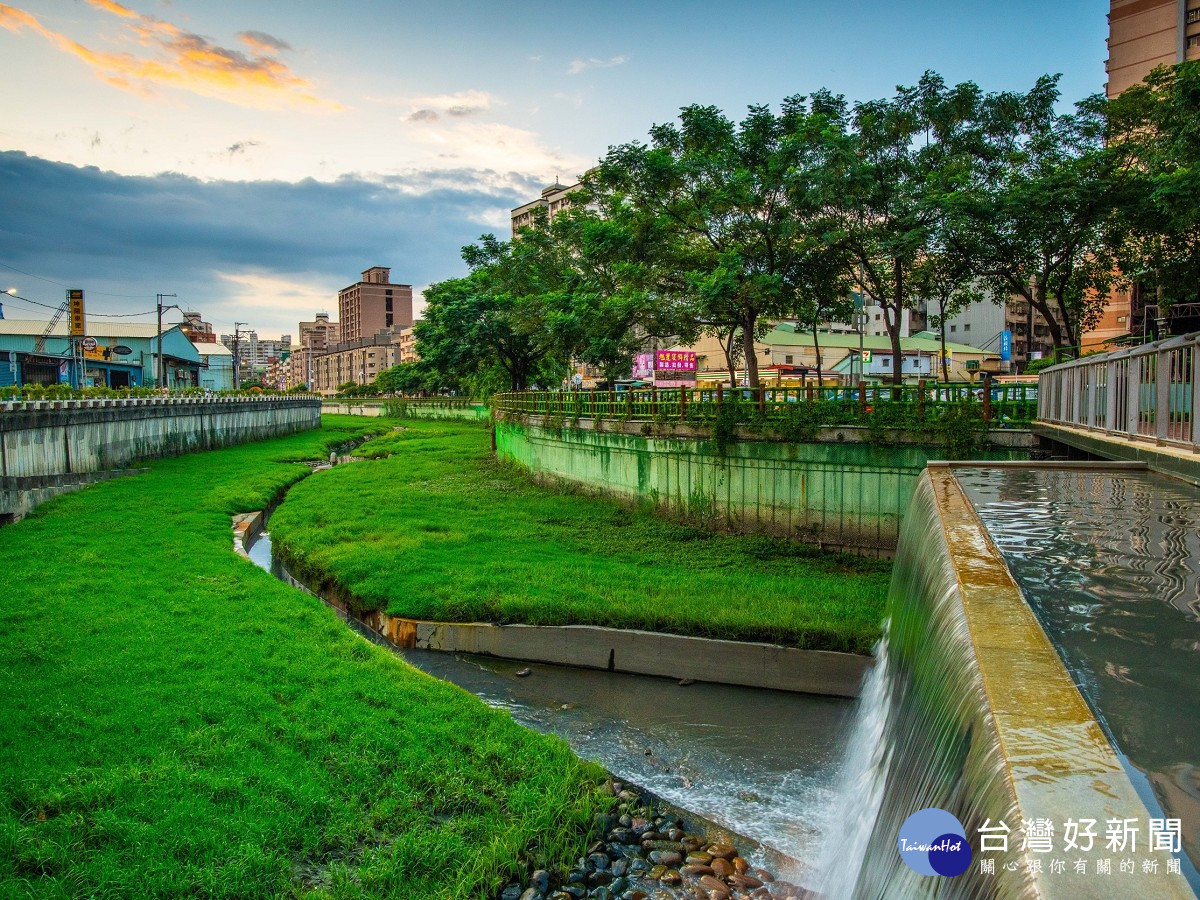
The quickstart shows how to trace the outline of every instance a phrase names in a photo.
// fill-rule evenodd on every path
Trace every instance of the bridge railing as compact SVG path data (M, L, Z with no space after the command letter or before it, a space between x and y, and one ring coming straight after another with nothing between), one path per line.
M709 388L654 388L623 390L527 391L496 394L491 403L494 411L502 413L596 419L661 420L705 422L716 420L725 404L738 403L745 416L780 425L804 416L808 423L828 426L886 424L891 419L898 428L919 421L932 421L951 411L975 416L998 427L1027 427L1036 413L1038 387L1026 384L923 383L896 386L884 385L735 388L724 386Z
M1194 425L1200 417L1200 393L1195 389L1200 379L1200 332L1166 339L1136 347L1087 356L1047 368L1039 374L1038 420L1046 423L1084 428L1118 437L1186 448L1200 452L1200 431Z

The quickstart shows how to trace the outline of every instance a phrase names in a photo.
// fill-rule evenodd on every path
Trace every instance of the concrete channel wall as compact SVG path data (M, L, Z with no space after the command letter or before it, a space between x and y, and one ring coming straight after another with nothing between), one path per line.
M404 400L390 401L398 416L404 418L445 420L486 421L490 418L490 408L484 403L458 401ZM322 408L323 413L377 417L388 415L388 401L323 401Z
M236 397L209 398L162 398L0 403L0 521L17 519L38 503L58 493L78 489L126 467L131 461L223 447L315 428L320 425L320 401L315 398Z
M918 478L928 462L945 456L940 448L896 443L884 447L853 439L850 428L815 443L787 443L743 438L730 445L722 456L711 441L695 436L656 437L584 428L547 428L535 416L524 422L496 421L497 457L519 464L539 479L572 483L623 498L650 503L669 512L741 531L770 533L864 555L889 556L895 552L901 516L906 511ZM1015 447L981 451L975 459L1018 459L1028 455Z

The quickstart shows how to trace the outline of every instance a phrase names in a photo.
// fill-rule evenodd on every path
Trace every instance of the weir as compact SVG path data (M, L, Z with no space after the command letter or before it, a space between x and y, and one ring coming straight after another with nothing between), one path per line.
M938 896L943 897L1191 897L1188 861L1176 855L1147 847L1149 820L1164 817L1152 792L1139 791L1128 774L1129 758L1110 744L1109 735L1076 684L1083 668L1068 668L1026 598L950 466L932 465L919 483L903 525L889 599L889 618L874 668L863 693L823 860L820 892L830 897ZM961 821L975 857L965 874L951 878L920 875L907 868L896 848L901 825L912 813L931 806L946 810ZM1104 837L1109 819L1136 821L1140 842L1127 853L1111 852ZM991 500L1006 498L1017 480L1030 477L1028 466L1008 469L998 465L975 479L991 482ZM1086 852L1081 846L1062 853L1064 822L1094 818L1097 837ZM1054 822L1053 853L1024 845L1022 825L1037 818ZM1007 849L981 852L980 829L1004 824ZM1150 717L1127 727L1151 741L1163 718ZM1105 556L1089 551L1091 530L1067 550L1072 558ZM1069 514L1114 518L1113 506L1102 503L1087 510L1072 509ZM1044 604L1070 605L1080 600L1060 583L1058 594ZM1046 561L1035 551L1027 553L1027 571L1034 571ZM1086 565L1072 587L1086 596L1088 572ZM1144 614L1178 615L1179 608L1162 604ZM1177 490L1167 502L1178 519L1181 508ZM1131 875L1117 868L1125 856L1135 861ZM1065 872L1051 869L1054 857L1066 858ZM1175 688L1195 692L1185 673ZM1098 863L1109 857L1113 874L1104 876ZM981 872L980 859L994 859L992 873ZM1107 478L1119 484L1124 473L1108 471ZM1103 586L1090 597L1105 601Z

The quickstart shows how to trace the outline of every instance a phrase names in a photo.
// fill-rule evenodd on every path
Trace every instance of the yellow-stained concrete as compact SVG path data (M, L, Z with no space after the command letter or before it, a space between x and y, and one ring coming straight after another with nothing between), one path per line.
M1042 859L1047 870L1051 859L1060 854L1071 866L1076 859L1087 859L1087 874L1035 874L1038 894L1050 898L1194 898L1183 876L1166 874L1168 853L1145 849L1150 816L1100 726L1008 570L949 466L931 466L929 471L953 564L957 573L964 611L983 683L1020 810L1026 819L1047 818L1055 824L1054 848L1062 847L1061 828L1067 819L1096 819L1096 837L1091 850L1027 855L1028 860ZM1137 819L1139 849L1132 853L1109 852L1104 838L1107 819ZM1137 860L1137 874L1125 875L1116 870L1120 859L1127 857ZM1096 875L1096 859L1113 858L1113 875ZM1141 874L1142 859L1157 860L1158 874ZM1020 840L1019 823L1009 823L1011 840Z

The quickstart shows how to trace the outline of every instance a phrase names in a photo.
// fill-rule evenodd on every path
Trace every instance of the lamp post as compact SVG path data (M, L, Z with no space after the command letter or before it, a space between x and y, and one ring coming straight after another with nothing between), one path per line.
M157 374L160 389L165 387L165 362L162 350L162 318L163 310L172 308L179 309L178 304L172 304L164 307L163 298L178 298L175 293L158 293L157 298L157 355L158 359Z

